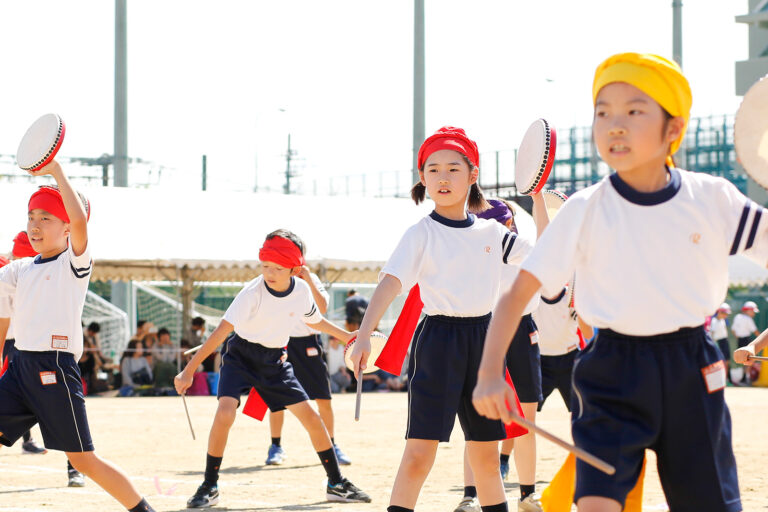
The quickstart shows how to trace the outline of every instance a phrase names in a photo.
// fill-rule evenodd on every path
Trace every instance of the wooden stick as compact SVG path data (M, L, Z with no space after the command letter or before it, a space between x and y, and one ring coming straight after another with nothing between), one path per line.
M512 415L512 421L525 428L547 439L572 453L578 458L591 465L597 469L609 475L615 474L615 468L611 465L586 451L573 445L550 433L544 429L529 421L517 415Z
M749 360L764 361L768 361L768 357L760 356L754 356L750 355L748 358Z
M187 406L185 398L185 394L182 393L181 395L183 402L186 415L191 433L193 440L196 440L195 434L193 428Z
M360 416L361 402L362 384L363 378L363 374L364 373L360 372L359 377L357 381L356 396L355 419L355 421L359 421Z
M189 355L201 349L202 348L202 344L188 350L183 353L185 356L188 355Z

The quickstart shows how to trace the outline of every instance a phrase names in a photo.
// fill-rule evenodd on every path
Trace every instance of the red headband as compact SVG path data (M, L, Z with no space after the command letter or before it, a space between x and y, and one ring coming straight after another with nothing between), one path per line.
M292 268L302 266L305 264L304 258L296 244L285 238L277 236L265 241L259 252L259 260L272 262L287 268Z
M12 253L15 258L34 257L39 253L33 249L31 245L27 234L25 231L21 231L14 237Z
M35 209L42 209L55 216L65 222L70 222L68 215L58 188L50 186L41 186L30 198L28 205L28 211ZM90 203L83 195L78 192L77 195L83 205L86 215L88 221L90 217Z
M10 262L7 258L0 256L0 268L2 268L4 266L9 264Z
M464 129L448 126L444 126L424 141L419 150L417 160L417 168L422 169L428 157L434 152L445 149L452 150L460 153L468 158L473 166L477 167L479 162L479 154L477 144L467 137Z

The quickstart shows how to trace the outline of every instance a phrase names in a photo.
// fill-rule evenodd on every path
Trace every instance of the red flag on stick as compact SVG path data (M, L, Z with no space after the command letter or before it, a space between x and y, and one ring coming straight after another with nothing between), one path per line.
M508 440L517 437L527 434L528 430L514 422L505 425L505 428ZM520 417L525 417L515 388L508 370L505 369L505 379L507 383L512 389L515 399L515 405L517 413ZM509 411L512 409L508 401L506 405Z
M375 362L376 367L394 375L400 375L404 361L423 307L423 303L420 298L419 286L415 285L411 289L396 323L383 350Z
M1 365L0 366L0 377L2 377L5 372L6 372L8 368L9 362L8 356L6 356L3 360Z

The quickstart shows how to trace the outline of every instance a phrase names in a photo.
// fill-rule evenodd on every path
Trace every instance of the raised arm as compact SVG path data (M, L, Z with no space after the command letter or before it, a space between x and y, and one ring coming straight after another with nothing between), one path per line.
M532 211L532 216L537 228L537 239L540 238L544 230L549 225L549 217L545 202L543 198L543 194L540 192L531 196L533 202Z
M74 189L71 185L66 175L57 161L53 160L47 165L38 171L31 173L36 176L49 174L54 178L58 186L66 212L69 218L70 230L70 242L74 255L79 256L84 253L87 247L88 238L87 231L87 216L83 205Z
M353 347L351 358L354 368L355 377L359 376L360 372L367 368L367 364L371 349L370 340L370 336L380 321L389 306L395 298L400 293L402 286L400 280L390 274L386 274L380 282L375 290L367 308L359 329L356 342Z

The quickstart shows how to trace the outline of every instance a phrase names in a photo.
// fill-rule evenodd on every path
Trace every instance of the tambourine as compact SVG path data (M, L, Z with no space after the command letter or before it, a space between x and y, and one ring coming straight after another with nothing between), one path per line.
M362 372L365 374L372 373L378 370L374 363L382 352L387 341L387 337L378 332L375 332L370 335L371 352L368 358L367 368ZM354 372L354 366L351 359L352 349L356 340L356 338L350 341L345 347L344 352L344 358L347 368Z
M542 191L542 196L544 200L550 221L555 217L561 207L567 199L567 196L563 193L555 189L546 189Z
M739 160L749 176L764 188L768 189L768 75L751 86L745 95L735 117L734 130L734 139L735 149Z
M16 157L17 164L20 168L29 172L33 172L42 168L53 160L60 148L65 134L65 126L61 117L56 114L50 113L39 118L30 126L22 138L17 150Z
M556 145L556 131L545 119L537 119L527 130L518 149L515 167L515 183L519 193L526 195L531 195L539 192L544 186L554 166Z

